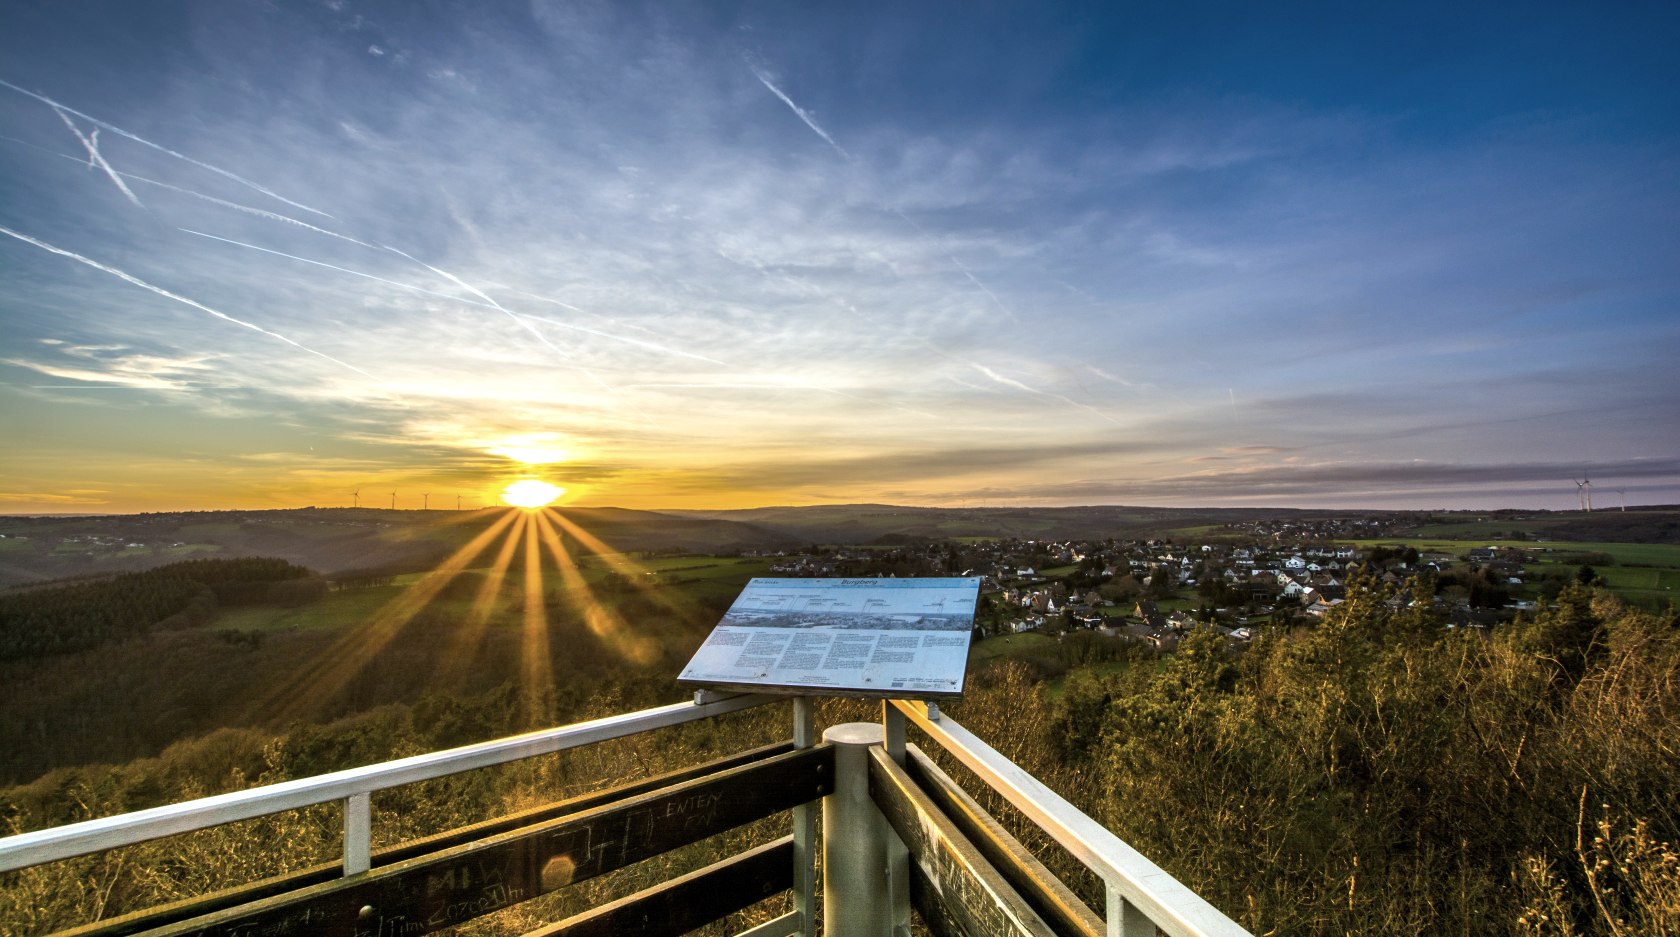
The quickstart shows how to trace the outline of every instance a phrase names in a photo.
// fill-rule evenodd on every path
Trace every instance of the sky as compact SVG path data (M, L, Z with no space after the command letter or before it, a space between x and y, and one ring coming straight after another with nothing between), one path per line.
M1671 53L1680 13L1673 3L1400 4L373 2L359 0L12 2L0 49L0 513L492 505L508 482L535 477L566 489L562 504L682 509L860 502L965 506L1098 504L1382 508L1575 508L1590 477L1597 507L1680 502L1680 59Z

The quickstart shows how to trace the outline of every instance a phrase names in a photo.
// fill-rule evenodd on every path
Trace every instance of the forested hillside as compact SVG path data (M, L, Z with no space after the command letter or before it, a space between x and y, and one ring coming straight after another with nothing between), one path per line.
M0 594L0 661L25 659L86 650L105 644L146 634L155 629L187 628L207 622L219 606L256 603L303 604L324 595L327 586L306 569L275 558L189 560L141 572L118 575L108 580L68 584Z

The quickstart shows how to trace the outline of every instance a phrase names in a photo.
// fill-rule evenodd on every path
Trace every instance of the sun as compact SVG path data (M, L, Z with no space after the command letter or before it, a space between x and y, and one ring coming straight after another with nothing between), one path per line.
M530 510L534 510L550 504L565 493L565 489L537 479L524 479L509 484L503 491L501 497L504 502L512 506Z

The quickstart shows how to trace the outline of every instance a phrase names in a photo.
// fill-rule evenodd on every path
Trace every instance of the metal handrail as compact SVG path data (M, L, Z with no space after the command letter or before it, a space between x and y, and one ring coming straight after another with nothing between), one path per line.
M786 698L760 694L746 694L664 706L367 766L37 831L0 838L0 873L265 815L338 800L345 801L345 870L347 875L367 869L370 829L368 798L372 792L565 750L570 748L730 713Z
M903 749L902 730L891 724L894 708L978 776L1079 861L1096 873L1107 885L1107 931L1110 937L1153 936L1157 927L1171 937L1253 937L1247 931L1107 829L929 703L894 699L886 713L888 750Z

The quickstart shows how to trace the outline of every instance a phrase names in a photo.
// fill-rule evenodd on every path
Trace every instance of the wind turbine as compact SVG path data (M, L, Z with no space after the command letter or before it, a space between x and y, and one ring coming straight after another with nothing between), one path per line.
M429 492L423 492L423 510L429 510Z
M1577 486L1578 492L1579 509L1585 511L1589 511L1586 492L1587 490L1585 486L1589 484L1588 480L1574 482Z
M461 510L461 495L457 493L457 511Z
M359 489L353 491L353 508L359 507Z
M394 510L395 508L396 493L392 491L391 496L391 509Z
M1617 491L1620 497L1621 511L1625 513L1626 509L1625 494L1625 488L1616 488Z
M1584 480L1583 485L1585 496L1586 511L1590 513L1592 509L1592 489L1590 480Z

